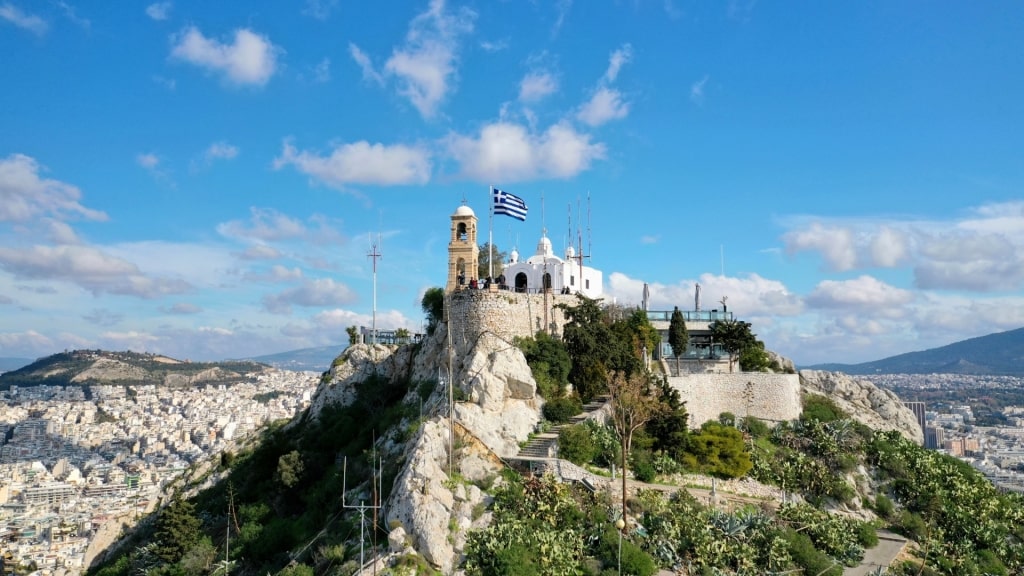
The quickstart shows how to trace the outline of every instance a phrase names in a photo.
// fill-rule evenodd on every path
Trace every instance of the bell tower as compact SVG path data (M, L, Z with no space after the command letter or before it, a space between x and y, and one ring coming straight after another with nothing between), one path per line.
M450 292L469 286L471 281L477 281L479 249L477 242L477 218L473 210L468 206L464 204L459 206L451 217L451 235L448 250L449 254L448 273L446 292Z

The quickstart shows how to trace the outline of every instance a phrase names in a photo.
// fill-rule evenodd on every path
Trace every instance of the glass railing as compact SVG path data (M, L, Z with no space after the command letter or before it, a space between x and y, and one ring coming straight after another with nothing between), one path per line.
M713 310L689 311L681 311L685 322L708 322L733 320L733 316L732 312ZM662 321L669 322L674 311L647 311L648 320L653 321Z

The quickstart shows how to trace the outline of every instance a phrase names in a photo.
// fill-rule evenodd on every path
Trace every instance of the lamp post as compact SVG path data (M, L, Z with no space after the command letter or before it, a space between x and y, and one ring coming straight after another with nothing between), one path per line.
M623 532L625 525L624 519L620 517L615 523L618 533L618 572L619 576L622 574L621 563L622 537Z

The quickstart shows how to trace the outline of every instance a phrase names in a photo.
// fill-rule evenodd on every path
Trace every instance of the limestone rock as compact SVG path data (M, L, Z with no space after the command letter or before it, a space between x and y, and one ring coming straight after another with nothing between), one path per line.
M776 364L781 368L783 373L796 373L797 371L794 362L790 359L783 356L775 352L767 351L767 354L771 363Z
M801 388L806 392L827 396L856 420L874 429L887 430L897 430L907 438L923 445L923 432L912 411L904 405L897 395L890 391L879 388L869 381L855 378L839 372L800 370Z

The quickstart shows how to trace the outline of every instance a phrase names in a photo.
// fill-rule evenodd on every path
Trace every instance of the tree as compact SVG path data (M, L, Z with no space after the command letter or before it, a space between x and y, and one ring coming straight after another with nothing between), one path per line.
M444 289L439 287L431 287L426 290L421 300L421 307L426 315L427 323L427 334L432 334L438 323L442 322L444 317L445 294Z
M359 332L357 326L350 326L345 329L349 339L349 345L351 346L357 344L359 341Z
M497 246L489 243L484 243L479 246L478 261L478 278L496 278L503 273L504 262L507 257L506 253L501 251ZM492 277L491 262L493 262L493 275Z
M677 373L679 370L679 357L686 352L689 341L689 336L683 315L676 305L671 316L668 336L669 342L676 360Z
M648 423L645 428L647 433L653 440L652 450L667 455L677 461L681 459L687 445L688 431L688 416L679 391L668 384L667 379L662 379L659 385L659 397L662 407Z
M201 521L196 517L194 504L177 496L160 514L157 520L155 528L155 545L152 553L167 563L176 563L201 540Z
M407 343L411 336L410 331L405 328L399 328L395 330L395 337L399 343Z
M563 329L563 340L572 362L569 378L581 399L586 403L606 391L608 374L613 371L622 372L626 377L644 369L638 355L641 342L646 342L654 330L648 331L632 316L613 325L609 321L604 309L599 304L599 300L578 296L579 305L573 306L559 303L556 307L564 311L567 321Z
M296 449L279 457L275 478L288 489L298 483L304 471L305 467L301 454Z
M732 372L735 361L742 351L749 347L756 345L756 335L751 332L751 323L734 320L717 320L709 326L714 341L720 343L729 355L729 362L730 372Z
M638 373L628 376L620 372L612 372L607 384L611 397L611 415L614 428L619 436L622 450L622 504L623 521L626 517L626 483L628 455L635 432L641 428L658 413L661 404L653 393L647 375Z

